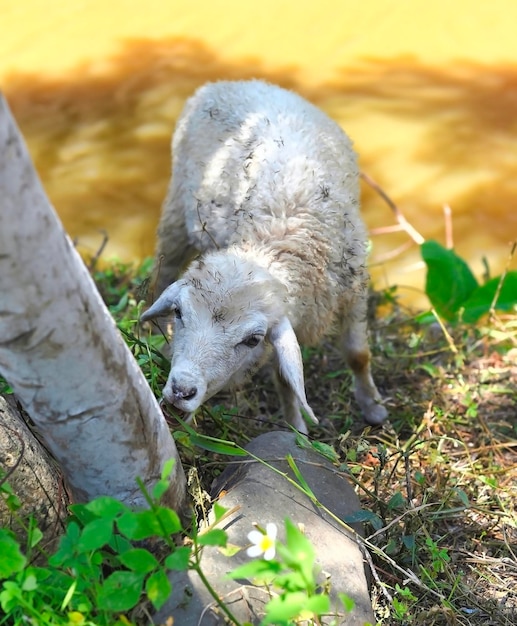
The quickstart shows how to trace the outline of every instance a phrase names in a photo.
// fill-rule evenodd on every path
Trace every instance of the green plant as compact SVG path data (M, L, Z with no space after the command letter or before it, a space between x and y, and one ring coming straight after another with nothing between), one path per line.
M0 395L5 395L13 393L11 386L10 386L4 378L0 375Z
M4 579L0 594L0 604L5 616L0 623L20 624L29 619L42 626L68 624L94 624L99 626L131 623L124 614L134 608L145 597L158 609L172 591L165 570L176 568L182 562L172 536L182 530L181 522L174 511L159 505L159 499L167 488L167 477L171 469L170 463L150 495L145 492L150 509L134 512L120 502L110 497L100 497L87 504L76 504L71 507L72 515L55 553L47 557L45 566L37 567L30 564L11 532L2 529L0 536L0 552L8 558L2 559L0 578ZM158 537L167 545L171 553L163 565L148 549L133 544L140 541Z
M265 607L265 615L261 622L261 626L271 625L288 626L299 620L311 620L311 623L319 623L320 618L330 612L330 599L327 593L318 587L315 562L316 554L312 544L291 520L285 519L285 544L276 540L276 525L269 525L266 531L259 527L248 535L254 546L247 551L250 556L257 556L256 547L264 553L262 558L243 565L233 570L228 576L233 579L246 578L268 587L271 597ZM339 595L345 611L353 611L354 601L343 593Z
M428 578L436 578L436 576L444 571L446 566L451 560L446 548L440 548L436 542L430 537L426 537L425 544L429 554L431 567L429 571L426 570Z
M421 244L421 253L427 268L425 290L434 308L441 317L448 321L456 321L461 320L467 323L473 323L486 314L495 309L502 311L513 311L517 304L517 271L509 271L502 275L491 279L482 285L479 285L473 273L465 261L452 250L445 248L435 241L429 240Z
M81 624L95 626L131 624L130 612L145 598L158 610L172 593L167 571L194 569L232 624L239 626L239 622L220 599L203 572L202 563L202 547L208 546L226 547L227 533L214 527L227 513L218 503L214 505L215 523L200 533L194 523L185 545L177 546L173 538L177 533L186 533L176 512L158 503L168 486L168 477L173 465L167 464L160 480L149 494L139 482L149 506L147 510L133 511L112 497L100 497L88 503L71 505L72 515L55 553L47 557L45 565L37 567L31 564L11 531L0 529L0 551L2 555L0 566L0 605L4 614L0 624L22 624L28 620L44 626ZM295 618L316 619L330 610L329 595L316 584L315 549L310 542L290 520L285 520L285 544L276 541L276 527L274 537L269 537L265 531L255 531L260 537L269 538L264 557L234 570L229 576L236 579L242 576L257 577L267 581L273 595L267 606L263 624L293 625ZM166 556L161 560L140 542L157 539L166 546ZM3 499L14 509L19 505L5 482L2 486ZM351 611L354 603L344 594L339 594L344 610ZM41 540L41 533L33 533L31 548ZM219 450L218 443L208 439L202 443Z
M410 607L419 599L406 587L401 587L397 582L395 589L396 592L393 598L393 616L398 621L404 622L408 619L410 612Z
M383 319L374 326L376 367L391 405L390 428L365 429L355 417L342 354L330 343L306 352L306 376L322 425L311 433L312 441L301 438L300 445L313 445L356 484L364 509L347 522L367 522L367 545L376 579L373 589L373 606L379 625L402 623L407 625L456 623L480 626L489 622L506 626L516 622L517 605L510 591L516 586L515 571L507 565L515 560L510 540L517 526L515 455L516 448L514 351L517 346L517 316L463 323L461 306L453 316L450 331L459 356L451 354L444 336L437 336L399 306L393 288L383 302ZM154 562L141 553L131 556L131 551L148 545L126 538L118 529L117 516L113 519L113 535L118 537L115 551L109 543L90 553L92 561L102 560L96 590L77 580L73 569L50 564L35 527L26 522L28 540L20 544L6 527L0 533L0 569L5 577L0 587L14 596L12 612L5 616L0 607L0 624L14 626L25 624L98 626L138 624L141 608L150 602L147 592L155 572L197 567L203 573L203 542L224 543L226 537L216 528L209 528L206 536L186 531L184 545L168 548L153 571ZM226 454L243 455L242 446L264 426L244 417L241 409L222 410L231 405L233 397L205 409L195 431L176 423L172 433L181 450L184 466L199 470L200 491L220 471ZM99 281L108 280L108 287L100 286L129 345L158 395L166 376L168 364L159 351L164 339L139 332L137 323L143 273L116 265L96 273ZM132 572L144 580L136 607L120 612L96 607L99 587L115 572ZM258 378L256 388L248 390L249 414L275 419L261 403L269 385ZM0 480L0 493L16 521L20 504L7 483ZM78 526L80 538L92 512L87 510L83 522L80 509L70 521ZM120 559L125 540L130 559L142 560L134 571ZM19 597L32 604L24 612L16 604ZM271 585L272 598L282 595L283 587ZM224 510L215 506L217 520L224 518ZM36 568L33 559L38 553L41 560ZM284 575L291 571L283 564Z

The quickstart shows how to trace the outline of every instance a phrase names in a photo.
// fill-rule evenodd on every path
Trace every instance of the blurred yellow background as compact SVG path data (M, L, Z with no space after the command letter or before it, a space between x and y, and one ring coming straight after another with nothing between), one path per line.
M77 239L82 250L94 253L102 238L98 229L105 229L111 237L105 255L135 260L152 253L156 223L169 176L169 141L176 117L193 89L209 79L261 77L298 91L335 118L351 136L360 155L362 168L393 198L413 225L426 237L444 242L443 204L452 207L455 249L470 261L480 276L483 256L488 257L493 273L501 271L509 252L508 242L517 237L517 4L511 0L485 2L402 0L331 0L307 1L265 0L255 3L232 0L148 0L144 3L131 0L0 1L0 85L25 136L46 189L71 236ZM372 270L377 287L396 283L411 287L400 292L410 294L424 285L416 247L388 261L390 253L409 240L405 234L373 234ZM363 204L366 221L372 229L395 223L389 208L371 189L364 185Z

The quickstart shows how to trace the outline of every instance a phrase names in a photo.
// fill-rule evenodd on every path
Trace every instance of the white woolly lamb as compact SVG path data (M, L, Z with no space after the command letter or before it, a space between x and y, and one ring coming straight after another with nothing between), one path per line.
M365 265L367 235L359 214L358 165L350 141L341 128L318 109L290 91L256 80L206 84L186 104L173 137L173 175L159 225L156 261L158 299L142 316L143 321L175 313L171 371L163 392L165 400L189 414L222 388L241 383L273 354L277 382L284 417L301 432L308 432L300 411L302 407L313 422L318 422L306 400L300 344L316 344L325 333L341 330L344 351L355 378L355 395L367 423L379 424L388 416L371 376L366 320L368 274ZM182 276L180 270L199 253Z

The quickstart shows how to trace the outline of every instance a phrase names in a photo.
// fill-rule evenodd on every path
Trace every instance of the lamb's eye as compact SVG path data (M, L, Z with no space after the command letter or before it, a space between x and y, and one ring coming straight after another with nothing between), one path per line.
M173 313L176 320L180 321L182 320L182 316L181 309L177 306L173 309Z
M242 344L250 348L256 347L261 341L263 339L262 335L257 334L253 334L243 339Z

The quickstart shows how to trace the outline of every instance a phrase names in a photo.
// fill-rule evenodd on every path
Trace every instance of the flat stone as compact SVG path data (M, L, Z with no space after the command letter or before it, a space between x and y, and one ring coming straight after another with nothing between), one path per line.
M236 509L217 526L227 531L229 543L244 548L250 544L247 536L256 521L263 528L270 522L277 524L279 541L284 540L284 521L287 517L302 528L315 547L319 569L318 582L329 588L333 614L323 619L322 624L333 623L350 626L362 626L375 622L369 594L369 589L362 553L353 535L281 475L262 463L245 458L229 466L213 485L212 494L226 509ZM300 448L298 435L290 432L269 432L255 439L247 447L248 451L294 479L293 473L285 459L290 453L317 499L336 516L345 521L361 509L358 498L349 482L328 461L309 446ZM217 547L204 547L201 561L204 574L236 618L242 622L259 624L264 614L264 607L271 597L264 587L253 585L251 581L235 581L224 578L227 573L250 560L244 549L231 557L223 555ZM164 624L169 616L174 617L174 623L183 626L218 626L228 623L214 600L196 574L192 571L171 574L173 592L166 604L154 617L155 624ZM340 592L353 599L355 604L352 612L345 612L337 596ZM361 528L355 525L355 531L360 532Z

